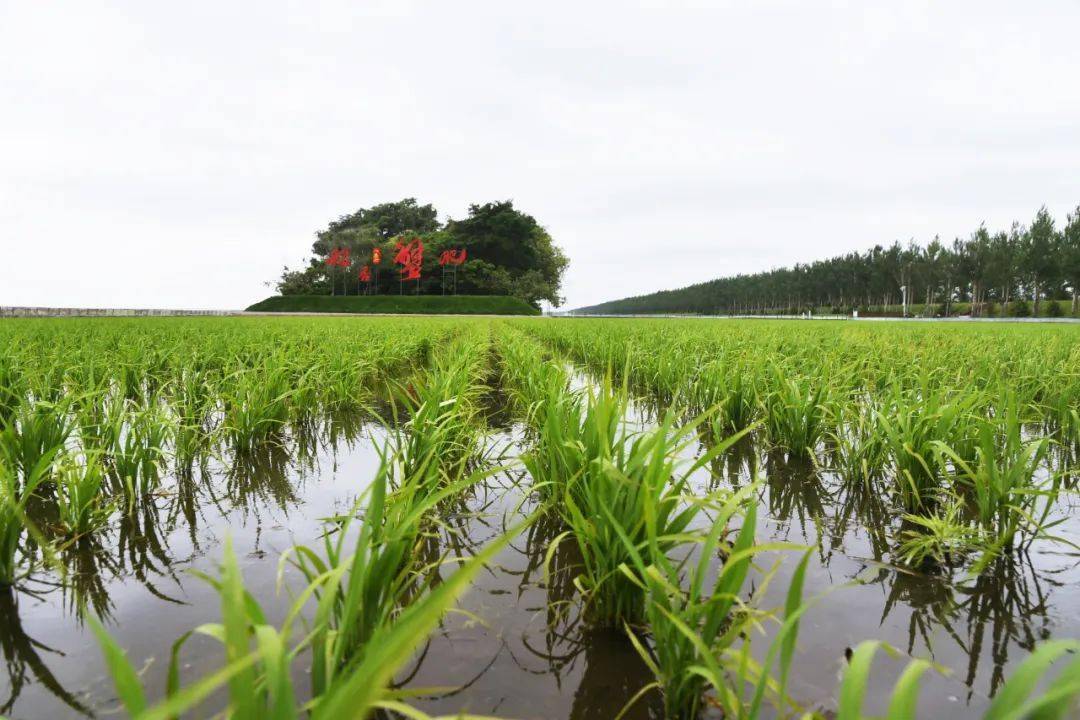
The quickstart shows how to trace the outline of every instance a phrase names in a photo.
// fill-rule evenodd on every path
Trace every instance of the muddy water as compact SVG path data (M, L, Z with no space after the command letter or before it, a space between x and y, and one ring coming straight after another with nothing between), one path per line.
M0 638L7 674L0 677L0 713L15 718L57 718L107 714L117 706L95 642L74 609L82 600L102 616L157 695L163 690L170 646L183 631L219 619L217 595L190 571L214 572L226 537L231 537L247 584L274 622L280 620L290 600L275 588L279 554L294 543L317 539L324 517L346 510L378 468L376 446L385 435L378 425L368 424L320 444L304 459L273 452L244 467L215 467L176 483L176 491L68 558L72 573L66 585L45 573L0 597ZM834 479L745 444L694 480L699 491L747 483L755 463L767 479L760 488L759 540L780 539L813 546L806 596L821 596L803 622L789 693L807 706L829 708L835 695L844 650L867 638L885 640L903 652L933 659L952 674L925 676L920 717L978 717L1003 677L1039 639L1080 636L1078 557L1063 546L1038 543L1024 555L999 564L978 580L912 573L889 565L895 521L875 495L848 491ZM610 718L651 678L627 641L618 635L590 632L579 620L571 582L575 561L573 543L562 543L546 578L543 555L559 528L543 521L529 527L502 552L460 604L465 613L452 614L398 679L412 688L433 688L414 702L425 711L447 713L463 711L513 718ZM467 551L485 544L532 510L528 477L513 468L493 476L464 495L460 508L448 518L444 541ZM881 656L875 666L866 709L881 711L903 661ZM221 655L214 641L196 637L184 649L186 679L218 666ZM520 451L520 429L502 421L489 438L491 460ZM760 601L764 607L780 606L796 557L782 555L776 577ZM647 696L626 715L630 718L659 718L656 695ZM1080 542L1080 519L1073 518L1057 528L1058 534ZM647 425L650 412L641 406L632 420ZM754 644L761 655L767 636Z

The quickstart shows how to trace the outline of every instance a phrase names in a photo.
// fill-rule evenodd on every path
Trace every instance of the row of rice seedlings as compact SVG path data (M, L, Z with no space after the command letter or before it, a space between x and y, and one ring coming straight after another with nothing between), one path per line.
M399 383L393 388L394 412L402 412L405 416L394 420L404 421L403 432L394 433L398 451L408 475L426 473L433 488L439 486L442 480L460 470L479 453L481 429L479 401L485 387L489 360L487 335L474 331L464 333L433 354L430 367L419 371L405 383Z
M645 597L622 570L633 560L623 536L634 546L645 541L652 526L665 550L672 549L698 512L698 504L683 502L690 475L709 460L706 454L687 471L676 477L676 456L696 441L696 423L675 429L673 414L668 413L659 427L643 432L630 431L624 419L629 405L626 388L615 389L607 378L601 387L587 391L580 425L561 428L559 441L547 440L548 445L562 450L559 466L570 472L566 478L533 477L538 483L551 482L565 489L555 504L583 558L583 570L576 582L586 601L585 616L596 625L615 627L642 622Z
M537 397L527 407L561 407L557 394L567 395L566 405L580 410L568 423L547 423L548 414L531 413L539 438L524 460L536 486L544 489L567 529L553 540L547 554L549 563L561 541L576 542L583 564L573 583L585 600L584 617L596 626L623 627L657 680L640 691L630 703L654 687L662 692L666 718L697 718L707 689L712 687L727 717L757 717L769 688L770 702L784 707L783 689L792 658L806 559L797 572L786 617L792 619L775 641L781 652L779 685L773 679L770 667L748 661L749 648L734 649L760 617L746 608L740 596L753 554L785 546L755 544L754 484L727 498L719 493L704 499L690 497L689 478L742 438L748 430L725 439L684 468L679 460L696 440L704 416L678 428L670 411L657 426L645 431L631 430L627 422L628 389L613 387L610 377L580 396L567 391L563 382L539 385L528 381L529 370L538 368L538 349L512 335L501 342L508 377L522 378L515 392ZM706 509L719 511L705 536L693 530L692 524ZM674 562L670 556L697 544L698 560L685 578L686 559ZM746 512L736 543L729 545L724 537L734 516ZM718 552L726 559L709 587L712 563Z
M695 400L697 395L723 394L724 377L740 367L752 373L761 390L770 391L769 365L783 363L788 375L803 377L835 387L842 394L864 399L896 385L906 391L933 390L968 392L1010 387L1027 414L1024 421L1071 416L1080 392L1080 373L1076 370L1080 349L1070 329L1037 329L1039 342L1029 342L1027 328L983 328L966 330L885 326L794 325L790 323L716 323L572 321L539 324L520 321L516 324L598 370L607 365L617 368L629 367L633 383L648 386L667 397ZM718 404L719 397L706 397L698 410ZM947 331L948 343L937 342Z
M301 545L282 556L282 565L289 560L312 585L324 577L314 595L318 603L311 643L313 652L312 683L316 696L329 690L340 673L361 658L375 633L399 614L409 599L424 592L440 560L426 557L421 549L437 542L438 510L484 476L487 471L466 469L479 450L476 400L482 389L486 343L475 333L465 333L433 356L433 367L420 371L394 395L409 419L403 424L393 423L386 448L380 450L381 464L368 494L362 522L357 520L358 507L350 515L337 519L319 549ZM360 525L354 542L352 528Z
M522 459L533 480L531 488L545 504L553 504L563 497L570 482L579 469L578 458L566 445L566 429L582 427L584 408L580 394L570 389L570 379L561 361L548 356L543 346L513 329L502 327L499 338L500 368L503 384L509 394L513 408L525 425L531 446Z

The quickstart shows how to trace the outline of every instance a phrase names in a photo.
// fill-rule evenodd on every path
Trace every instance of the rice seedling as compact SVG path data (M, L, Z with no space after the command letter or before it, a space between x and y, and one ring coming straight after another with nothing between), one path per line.
M53 475L54 493L59 525L69 535L83 535L106 525L116 505L115 501L104 496L107 490L106 474L100 457L92 453L72 453L59 458Z
M623 570L634 560L630 548L645 543L651 535L659 553L677 544L700 509L696 504L683 505L690 477L727 447L719 446L697 458L685 471L679 472L678 456L696 439L696 430L705 416L676 429L674 413L668 412L657 427L640 432L630 429L624 421L628 403L627 388L615 389L607 378L601 387L587 391L579 426L559 427L560 441L545 440L549 448L560 454L556 461L543 464L525 461L531 472L540 473L557 468L566 474L556 478L534 473L534 482L551 483L561 492L554 501L568 528L567 533L577 544L583 559L582 572L574 582L586 601L586 615L595 625L612 627L641 622L644 609L644 593Z
M777 364L771 368L770 384L773 389L763 398L764 412L764 426L768 439L773 445L784 448L795 455L812 456L818 444L824 435L832 410L832 404L829 398L828 387L824 379L811 379L788 376Z
M1074 715L1080 694L1080 642L1074 640L1052 640L1040 644L1016 669L997 693L983 716L984 720L1021 720L1027 718L1037 718L1041 720L1061 720ZM900 654L883 642L865 641L856 647L844 672L839 693L836 720L864 720L863 708L873 659L878 650L882 649L895 657ZM922 659L912 659L894 684L884 718L888 720L913 720L917 717L921 678L929 670L944 671L941 667ZM1056 677L1049 677L1054 667L1061 667Z
M261 443L277 440L292 416L290 400L295 393L287 370L284 366L268 364L259 370L239 370L224 383L223 398L224 411L222 425L222 430L235 452L250 453Z
M189 459L193 458L213 443L213 431L210 426L211 416L216 408L216 391L210 373L186 368L175 381L172 388L173 395L170 406L176 417L175 433L173 439L174 452L178 458Z
M841 403L834 429L827 433L828 454L825 469L837 475L846 483L868 486L880 479L887 464L888 447L883 435L878 432L874 419L875 412L872 406L850 405Z
M928 515L903 514L903 523L898 535L901 540L898 554L900 561L913 566L924 566L930 563L938 566L951 567L973 549L987 545L983 531L969 522L966 511L961 500L955 497L940 504Z
M29 474L20 480L15 471L0 459L0 585L12 585L30 571L36 559L34 544L40 544L40 539L27 515L27 505L38 487L47 477L47 471L51 463L51 456L42 457Z
M26 482L37 473L45 473L50 462L64 447L72 431L72 422L67 407L49 402L33 402L24 398L8 422L0 431L0 457Z
M947 479L948 468L940 449L942 443L951 447L958 445L965 426L973 422L969 413L969 401L949 401L939 393L927 392L911 395L894 387L890 396L876 412L876 423L888 449L890 459L895 473L896 492L903 507L913 513L933 506Z
M721 363L705 368L690 392L696 397L694 407L700 411L711 408L715 408L712 422L720 435L743 430L756 422L761 413L761 406L758 399L759 391L749 370L740 361L731 364Z
M431 533L435 507L481 479L479 473L458 477L434 490L429 488L426 470L408 476L404 458L383 450L381 465L369 489L350 515L336 519L323 538L321 553L310 546L296 546L282 556L280 568L290 561L315 588L312 593L317 602L311 638L313 652L312 675L313 691L318 695L330 687L344 667L364 655L377 631L393 620L412 601L427 590L429 567L417 566L417 550L425 535Z
M469 344L463 347L459 345L444 355L436 355L433 367L417 375L408 384L397 386L394 396L408 417L404 427L405 432L394 434L398 441L397 453L405 467L405 475L412 477L426 470L433 488L440 484L440 478L454 477L479 451L479 413L478 400L483 388L485 355L481 351L482 346Z
M114 449L120 442L128 409L126 400L118 393L113 392L105 387L75 397L73 410L79 442L83 448L106 453Z
M25 389L22 385L20 373L15 357L6 353L0 353L0 427L6 425L20 402L20 398L25 394Z
M631 626L626 628L633 644L654 675L664 698L665 717L673 720L698 718L707 688L711 685L727 716L741 717L744 709L738 693L747 681L764 691L770 680L760 667L751 681L749 665L742 667L740 680L731 680L726 674L743 663L731 664L731 658L739 654L732 649L752 632L760 617L744 605L740 596L755 553L789 547L781 543L755 546L756 506L753 502L756 486L749 485L727 498L715 500L717 513L710 532L698 541L698 560L692 564L684 584L684 562L672 562L660 544L670 539L657 537L650 529L646 547L638 547L623 537L631 557L633 577L646 595L645 615L649 638L640 640ZM744 512L743 523L733 544L725 540L731 519ZM794 577L791 590L800 597L806 557ZM718 553L725 559L710 586L711 562ZM792 659L790 648L781 660L781 672L785 675ZM759 696L747 711L753 718L763 698ZM711 665L711 671L700 670Z
M113 472L111 477L112 491L125 495L128 509L133 508L136 502L158 490L162 477L162 471L172 431L172 419L159 407L153 406L118 418L114 421L124 426L115 427L107 433L117 441L109 455Z
M959 473L958 479L974 513L974 521L990 541L985 549L983 560L988 562L997 552L1012 548L1017 535L1022 534L1030 540L1045 534L1057 523L1047 523L1047 518L1058 493L1056 476L1046 472L1041 482L1037 477L1044 466L1050 440L1045 438L1024 441L1016 399L1005 400L1003 416L981 422L974 461L967 461L944 443L938 445L940 454L951 459Z

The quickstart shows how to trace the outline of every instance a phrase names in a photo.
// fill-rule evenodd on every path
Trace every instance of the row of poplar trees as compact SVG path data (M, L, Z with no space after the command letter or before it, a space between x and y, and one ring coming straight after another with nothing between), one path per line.
M906 302L920 314L953 314L957 303L970 303L971 315L1046 314L1046 301L1055 301L1050 314L1061 312L1066 304L1076 313L1080 288L1080 207L1067 216L1065 223L1059 226L1044 206L1027 226L1014 222L1010 229L992 232L982 224L968 236L946 244L938 237L922 246L911 240L906 244L877 245L864 252L854 252L814 262L759 273L727 277L679 289L608 302L581 311L615 313L708 313L785 314L824 309L842 313L857 309L899 312L906 288Z

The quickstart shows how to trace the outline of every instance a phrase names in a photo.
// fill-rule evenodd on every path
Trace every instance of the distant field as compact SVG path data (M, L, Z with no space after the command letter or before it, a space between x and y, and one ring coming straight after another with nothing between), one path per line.
M539 311L520 299L506 296L444 296L422 295L318 296L273 296L248 307L246 311L279 312L365 313L410 314L445 314L538 315Z

